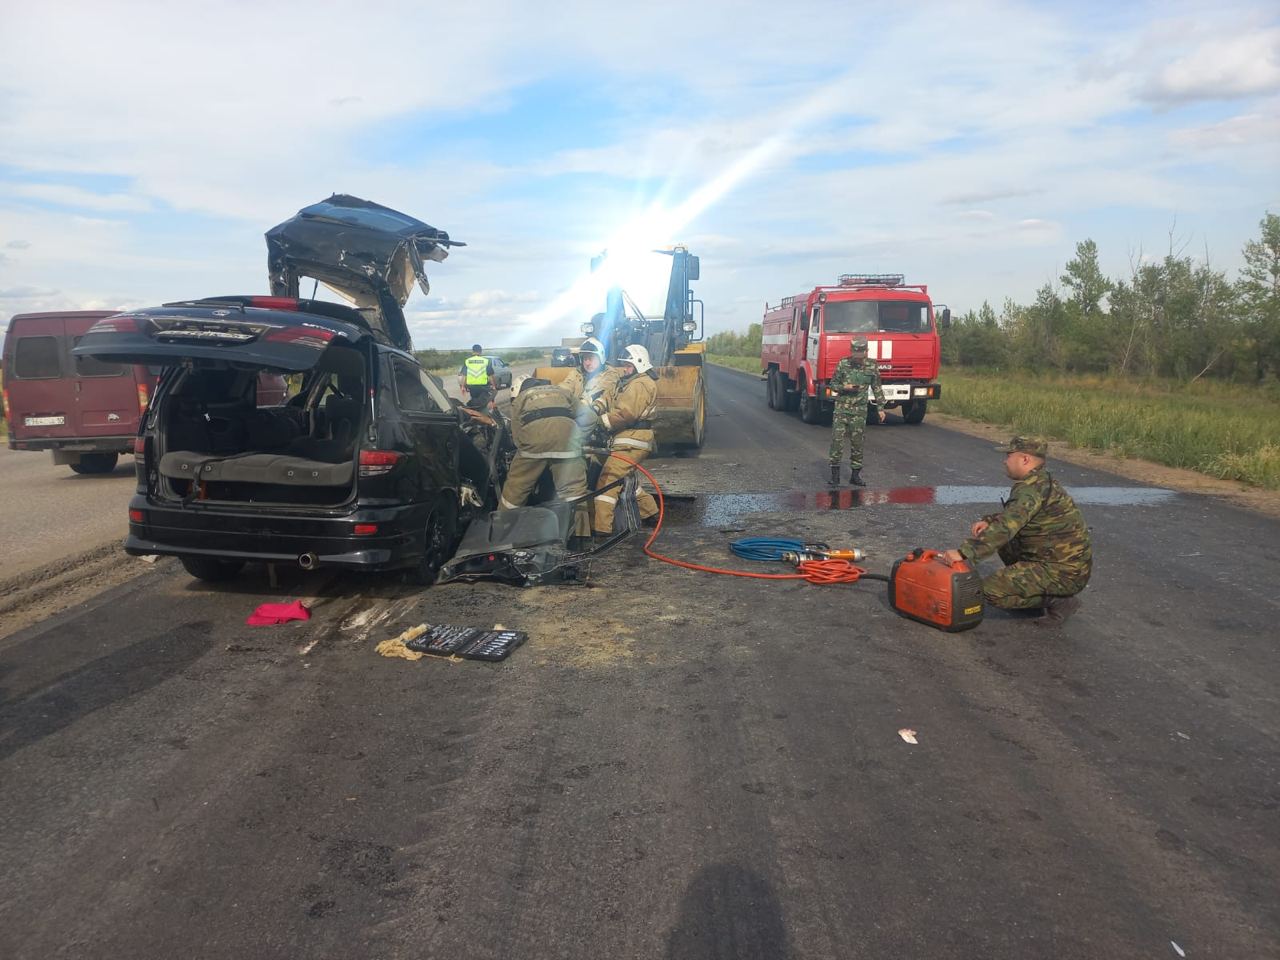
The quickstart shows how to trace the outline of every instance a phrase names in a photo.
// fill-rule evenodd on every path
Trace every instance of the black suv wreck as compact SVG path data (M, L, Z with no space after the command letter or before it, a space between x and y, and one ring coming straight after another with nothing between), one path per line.
M428 290L424 262L443 260L456 241L421 221L358 198L336 195L267 232L272 296L229 296L173 303L105 318L92 327L72 353L97 359L166 366L135 443L138 486L129 508L128 554L176 555L191 575L210 581L234 576L248 560L364 570L408 568L419 582L432 583L469 522L495 508L511 446L501 423L449 400L438 380L421 369L413 354L403 308L415 281ZM260 405L256 390L260 371L288 374L294 388L283 404ZM303 276L336 291L350 306L298 296Z

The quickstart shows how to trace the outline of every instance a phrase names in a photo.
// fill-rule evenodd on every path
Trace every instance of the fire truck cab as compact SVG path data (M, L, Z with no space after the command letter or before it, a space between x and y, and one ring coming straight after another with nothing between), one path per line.
M834 286L819 286L806 293L784 298L777 306L766 305L762 327L762 371L768 378L768 406L777 411L798 410L805 423L827 422L834 403L826 388L840 360L850 355L852 340L859 335L868 341L868 356L878 363L888 408L899 408L906 423L917 424L924 420L928 400L941 396L941 386L937 381L940 363L938 328L950 325L950 309L943 307L937 317L925 285L905 285L903 275L844 274Z

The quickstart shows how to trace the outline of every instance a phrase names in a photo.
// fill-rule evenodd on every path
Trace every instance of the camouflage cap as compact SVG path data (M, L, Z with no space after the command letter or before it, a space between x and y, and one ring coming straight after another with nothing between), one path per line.
M851 352L855 354L861 353L864 354L868 352L868 341L863 337L857 337L852 340L851 347Z
M1048 441L1041 437L1027 436L1015 436L1007 443L994 447L998 451L1006 454L1014 452L1019 452L1043 459L1047 458L1048 448Z

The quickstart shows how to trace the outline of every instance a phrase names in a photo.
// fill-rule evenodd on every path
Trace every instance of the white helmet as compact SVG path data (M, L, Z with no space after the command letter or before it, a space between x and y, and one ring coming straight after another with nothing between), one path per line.
M530 379L529 375L522 375L514 378L510 388L510 396L514 400L519 394L527 380Z
M647 348L638 344L631 344L624 349L620 357L620 362L632 364L637 373L643 374L647 373L653 368Z
M604 347L596 338L587 338L584 342L574 349L575 353L580 355L586 353L597 354L603 363L604 357Z

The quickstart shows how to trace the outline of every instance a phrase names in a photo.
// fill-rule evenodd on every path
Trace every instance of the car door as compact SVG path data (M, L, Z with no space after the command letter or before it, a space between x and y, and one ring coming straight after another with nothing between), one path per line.
M502 389L506 385L506 377L505 373L506 367L503 361L497 357L492 357L491 361L493 368L495 379L495 384L498 389Z
M417 488L414 499L422 501L432 500L441 490L455 490L458 485L459 428L457 416L444 393L411 358L398 354L388 354L386 371L396 397L396 412L404 441L411 447L416 463Z

